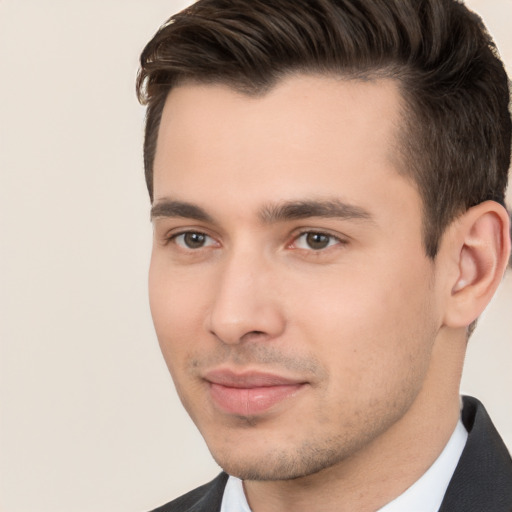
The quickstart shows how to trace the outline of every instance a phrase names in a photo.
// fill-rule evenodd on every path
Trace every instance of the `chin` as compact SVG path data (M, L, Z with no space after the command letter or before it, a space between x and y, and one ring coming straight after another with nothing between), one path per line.
M221 453L212 450L212 455L217 463L226 473L244 480L266 481L291 480L313 475L342 461L344 457L344 450L336 449L332 445L325 448L306 442L299 447L291 448L287 450L282 448L274 449L260 450L256 453L247 453L232 446Z

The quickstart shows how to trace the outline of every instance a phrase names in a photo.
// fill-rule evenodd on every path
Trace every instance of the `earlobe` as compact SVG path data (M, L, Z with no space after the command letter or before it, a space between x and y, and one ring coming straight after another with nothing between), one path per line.
M456 272L452 275L456 276L450 286L450 294L445 312L445 325L452 327L465 327L470 325L482 312L490 301L501 281L507 265L510 252L510 223L508 214L505 208L493 201L487 201L469 209L458 221L455 228L451 234L453 249L456 255Z

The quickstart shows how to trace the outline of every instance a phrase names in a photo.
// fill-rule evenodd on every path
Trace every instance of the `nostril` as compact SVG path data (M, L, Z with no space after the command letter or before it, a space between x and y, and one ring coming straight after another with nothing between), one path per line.
M266 333L262 331L253 330L244 334L241 339L241 341L249 341L249 340L261 338L267 336L267 333Z
M255 293L248 297L234 296L233 289L225 287L215 298L214 302L204 318L204 327L219 340L226 344L235 344L249 341L260 342L276 338L282 334L286 323L279 306L270 300L265 295L261 296Z

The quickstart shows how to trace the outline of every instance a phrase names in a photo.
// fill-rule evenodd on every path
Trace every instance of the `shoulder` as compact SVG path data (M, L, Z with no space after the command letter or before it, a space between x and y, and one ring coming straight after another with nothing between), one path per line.
M214 480L195 489L156 509L151 512L215 512L220 511L224 489L228 478L227 474L223 472L217 476Z

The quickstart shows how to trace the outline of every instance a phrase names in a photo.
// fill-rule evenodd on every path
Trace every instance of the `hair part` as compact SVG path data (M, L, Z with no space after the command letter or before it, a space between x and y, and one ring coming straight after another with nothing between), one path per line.
M147 106L144 151L144 164L148 191L153 201L153 166L162 111L169 91L182 82L222 83L248 95L263 95L285 76L296 73L319 74L354 79L392 78L398 82L405 104L400 140L401 172L416 184L423 202L424 217L424 243L427 256L435 258L443 231L457 215L486 200L494 200L504 205L511 148L511 122L509 108L509 82L495 46L480 18L456 0L234 0L201 0L172 17L158 31L142 52L136 90L140 101Z

